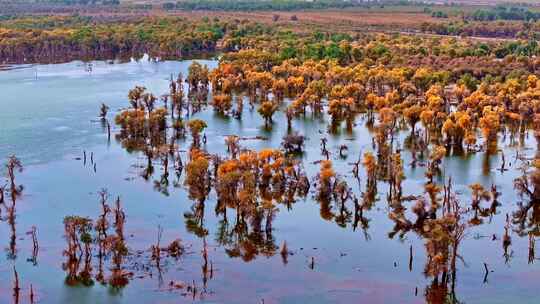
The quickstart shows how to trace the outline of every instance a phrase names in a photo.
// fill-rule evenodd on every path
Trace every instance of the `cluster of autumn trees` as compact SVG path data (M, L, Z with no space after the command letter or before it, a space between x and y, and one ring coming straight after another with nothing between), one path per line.
M271 234L272 220L277 209L276 203L293 204L298 196L306 196L310 185L299 162L278 149L267 149L259 152L241 149L239 137L231 135L225 139L230 158L224 159L218 155L211 155L204 150L207 136L201 134L207 126L203 120L189 117L205 105L211 77L207 68L195 62L189 68L189 73L184 80L181 75L176 79L171 80L170 91L159 100L142 87L136 87L129 92L128 97L130 107L116 114L115 121L121 128L116 137L128 151L142 151L148 158L147 166L140 175L148 180L154 173L154 160L160 160L163 168L161 178L155 181L156 189L165 193L169 183L169 163L173 164L177 179L174 186L180 186L179 179L185 173L183 184L187 187L190 198L195 201L190 211L185 214L187 229L204 238L208 231L204 228L204 214L205 202L211 190L215 189L220 203L214 209L227 220L227 209L236 210L236 220L234 226L229 233L235 233L236 237L223 235L222 241L231 256L240 256L247 261L253 258L261 251L270 254L276 251L277 247ZM191 144L185 164L178 150L178 140L185 138L188 132L191 137ZM223 109L226 97L213 96L213 105L218 109ZM296 149L301 149L303 139L296 137L286 141ZM251 251L242 253L247 247Z
M259 152L245 149L240 150L238 137L231 136L226 139L229 153L229 157L225 159L218 155L212 155L203 150L192 148L189 153L189 158L186 168L185 184L192 199L195 200L192 211L185 214L186 222L189 230L202 237L208 233L204 226L204 215L205 201L211 191L215 190L218 199L214 209L217 216L223 217L218 240L231 257L240 257L246 261L250 261L261 253L267 256L274 255L278 249L272 234L272 223L278 208L277 204L284 204L290 208L298 197L304 197L308 194L310 183L303 171L299 161L288 156L283 152L277 149L264 149ZM228 214L234 211L233 222Z
M508 41L484 40L416 36L412 35L357 34L313 31L308 33L297 33L289 31L270 31L249 35L239 38L225 37L222 44L228 49L239 49L244 51L265 50L257 52L257 59L250 60L266 61L264 69L269 70L268 66L275 66L288 59L304 61L309 60L319 61L324 59L337 61L340 66L353 66L361 64L369 67L378 65L391 66L398 66L406 68L429 67L439 70L446 70L454 80L467 73L482 77L489 74L494 77L505 76L510 73L537 73L538 60L536 56L540 50L537 43L533 40ZM226 53L225 58L235 58L236 53Z
M238 22L225 22L207 20L191 21L181 18L174 17L168 18L150 18L142 17L110 22L78 17L35 17L31 18L17 18L0 23L0 62L18 63L35 62L62 62L77 59L110 59L130 57L138 58L145 54L149 54L152 58L181 58L202 53L215 52L217 41L228 32L234 33L237 37L245 34L251 29Z
M447 148L452 146L461 147L465 145L470 151L476 143L480 132L483 136L485 144L495 143L503 125L508 126L511 134L523 133L528 129L534 128L539 121L538 78L532 74L501 79L489 76L479 80L469 74L455 75L452 71L436 70L426 67L419 68L382 66L368 67L361 63L344 66L329 60L316 61L308 60L302 62L297 59L286 60L277 65L268 60L269 53L247 50L227 55L217 69L210 74L214 97L214 108L223 113L230 109L233 94L249 95L251 101L260 103L259 112L268 124L276 110L285 103L283 98L289 98L286 108L287 116L291 118L309 113L316 115L327 113L330 118L330 125L335 127L343 122L350 130L356 117L363 113L368 113L369 121L373 121L374 113L378 113L383 125L388 125L391 133L397 129L397 125L402 122L410 126L414 136L418 123L422 124L426 140L440 139ZM383 131L382 139L387 139L388 131Z
M473 153L484 149L492 153L496 151L499 134L510 135L510 142L522 141L529 129L536 129L539 122L539 79L533 75L502 79L486 77L481 81L468 74L455 80L451 72L420 68L389 67L379 66L371 68L363 65L343 66L331 60L312 61L286 60L277 66L266 52L246 50L226 55L218 68L211 71L195 62L190 67L186 79L171 80L171 93L162 97L164 107L155 107L157 98L138 87L129 92L132 109L121 112L115 120L122 128L120 132L123 142L131 136L139 139L144 152L149 156L149 166L154 155L175 154L174 142L167 143L166 136L158 135L166 131L170 112L175 139L184 136L184 130L189 129L192 137L192 148L186 168L186 184L193 199L203 202L214 186L221 201L233 200L238 203L247 198L244 191L234 190L244 177L242 170L256 172L264 169L235 160L239 156L259 162L252 152L241 152L238 147L239 137L231 136L226 139L227 148L232 156L225 169L220 166L222 159L218 156L207 155L202 148L206 138L201 141L201 133L207 126L204 121L197 119L184 120L185 116L209 105L222 115L233 115L241 120L245 95L252 106L258 105L258 111L267 125L271 124L273 114L280 109L286 112L289 123L296 117L310 115L323 117L327 114L330 131L343 127L350 131L358 117L365 116L374 136L375 154L367 153L362 161L368 172L365 198L372 203L377 191L377 180L388 182L390 186L389 198L402 198L403 164L395 139L399 131L409 129L408 148L412 151L415 164L417 154L421 157L428 156L426 174L430 184L439 172L439 167L446 154L452 150ZM324 163L318 179L321 198L336 201L343 206L345 201L353 198L346 185L337 180L330 163ZM283 145L289 151L300 150L304 140L301 136L292 134L286 137ZM284 173L269 171L269 175L276 179ZM278 164L289 163L279 155ZM188 95L183 93L184 82L188 89ZM275 151L267 154L283 155L283 152ZM212 162L215 168L213 176L210 169ZM212 90L211 102L206 98ZM168 99L172 101L169 112ZM144 148L148 143L151 149Z

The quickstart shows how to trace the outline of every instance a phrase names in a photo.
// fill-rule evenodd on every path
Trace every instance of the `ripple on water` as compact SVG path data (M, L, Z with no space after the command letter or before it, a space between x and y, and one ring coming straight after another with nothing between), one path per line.
M53 131L60 132L64 132L70 130L71 130L71 128L67 126L58 126L56 127L55 128L54 126Z

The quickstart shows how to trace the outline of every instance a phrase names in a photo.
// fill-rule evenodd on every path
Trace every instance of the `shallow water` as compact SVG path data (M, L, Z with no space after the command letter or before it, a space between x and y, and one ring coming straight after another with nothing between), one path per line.
M138 302L273 303L340 303L353 301L367 303L425 303L424 290L431 282L422 274L426 258L423 241L412 231L402 239L387 237L394 224L389 218L384 192L387 186L380 182L377 204L363 215L369 218L369 228L354 230L350 222L342 228L333 221L321 218L320 207L311 194L304 200L297 201L289 211L282 204L274 222L270 241L279 247L285 240L293 254L284 265L278 249L271 256L260 254L250 261L228 257L226 247L216 241L221 221L213 213L217 195L212 191L206 203L204 225L209 232L205 239L209 246L208 258L215 270L205 289L201 272L203 239L188 231L183 214L192 206L184 187L168 186L168 196L155 190L154 181L159 180L162 168L158 161L154 164L156 171L148 182L139 175L147 162L142 154L126 152L114 139L108 144L106 133L96 118L101 101L111 106L110 119L118 109L127 106L127 91L136 85L143 85L157 96L168 92L168 79L179 72L186 75L190 61L157 63L143 61L117 64L94 62L90 73L80 61L66 64L29 66L0 72L1 105L0 120L0 159L16 153L26 167L16 180L26 188L17 204L16 230L17 258L0 255L0 303L11 303L12 269L15 265L21 281L21 302L27 302L31 283L41 303L119 303ZM515 211L518 198L512 184L520 172L513 157L516 148L500 143L511 166L509 171L499 172L500 156L493 156L488 160L484 153L467 156L451 156L444 159L441 182L452 175L455 189L468 199L468 185L477 182L489 187L493 184L499 186L501 206L489 223L468 229L460 250L464 262L458 262L456 297L464 303L539 303L540 297L534 285L540 277L538 263L528 264L528 239L512 234L511 259L507 262L503 256L501 237L504 232L505 214ZM124 289L117 291L96 284L91 287L70 287L65 284L62 251L65 246L63 220L66 215L99 216L98 190L107 188L112 197L120 196L126 213L126 241L131 251L148 250L156 240L158 226L164 227L163 244L180 237L189 250L179 261L168 260L160 279L156 270L152 270L152 276L134 277ZM320 167L312 163L323 158L319 146L321 137L327 137L335 169L357 193L357 182L352 178L351 165L360 153L371 150L371 136L361 118L351 134L329 135L324 118L295 120L292 127L308 137L302 162L309 177L314 177ZM277 112L271 132L266 130L259 113L245 106L242 120L219 117L210 108L194 115L208 122L206 151L226 155L224 136L232 134L248 137L263 136L269 140L242 140L240 146L257 150L267 147L278 147L287 131L284 114ZM404 195L419 195L423 193L424 171L422 167L410 168L410 152L404 151L405 174ZM184 290L168 290L169 281L194 282L201 292L194 299ZM37 266L27 261L32 252L32 241L25 233L36 225L40 248ZM7 248L11 231L7 222L0 222L0 244ZM524 140L523 154L533 154L535 144L533 138ZM97 172L89 162L85 165L81 159L83 151L93 154ZM348 144L348 159L339 159L338 152L340 144ZM412 244L414 261L412 271L408 270L409 248ZM492 271L484 283L484 261ZM180 150L188 150L190 139L181 143ZM211 68L218 63L202 60ZM312 270L309 266L312 256L315 262ZM493 233L499 237L495 242L491 238Z

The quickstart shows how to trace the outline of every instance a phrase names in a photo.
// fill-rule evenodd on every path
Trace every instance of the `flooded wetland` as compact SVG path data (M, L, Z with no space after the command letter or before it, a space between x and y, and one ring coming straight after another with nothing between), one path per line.
M472 10L455 15L423 9L400 14L422 16L423 23L405 19L408 33L379 31L354 23L355 9L347 10L352 21L322 20L309 13L277 14L281 10L333 8L332 19L345 7L333 0L312 4L287 0L272 15L242 12L220 0L210 3L186 1L151 12L140 6L125 14L123 3L108 15L99 14L100 2L80 15L68 5L9 6L9 16L0 9L0 243L0 303L417 303L440 304L475 303L540 303L540 294L536 286L540 273L536 241L540 235L540 53L538 23L496 23L504 37L497 36L494 25ZM182 5L197 12L204 3L212 17L183 13ZM62 16L40 15L41 10L62 9ZM370 16L363 4L347 4ZM17 11L30 9L38 15L17 15ZM528 11L512 10L514 19ZM381 19L388 11L374 8ZM467 38L469 31L480 36ZM495 11L504 18L506 10Z
M148 151L125 140L121 126L111 125L111 137L97 114L101 101L110 107L107 117L114 117L128 105L126 92L136 85L144 86L156 95L168 93L171 76L187 75L192 61L157 62L144 61L113 64L94 62L91 73L82 62L53 65L34 65L2 72L0 85L14 106L2 113L2 156L17 154L25 169L16 173L16 183L25 186L17 200L14 223L2 222L2 242L5 247L0 278L5 282L13 282L13 268L18 272L21 298L27 298L32 287L35 298L45 302L68 303L76 299L80 302L178 301L179 296L186 301L252 303L257 300L272 303L367 301L371 303L423 303L440 284L424 276L429 259L425 237L410 229L396 230L398 224L391 217L396 211L387 203L389 183L379 181L372 202L360 201L366 194L369 175L362 167L355 173L355 164L362 154L375 153L368 118L360 117L351 129L333 132L328 127L326 114L293 120L291 128L306 138L303 151L294 155L295 169L313 184L303 193L274 193L260 201L260 209L254 218L241 219L234 205L224 205L213 188L207 192L202 200L186 181L186 173L178 168L189 164L190 135L175 138L173 128L164 129L162 145L177 144L177 152L148 155ZM517 212L520 199L514 188L514 180L520 177L522 160L534 157L536 141L530 134L514 145L502 140L499 144L501 152L490 156L486 152L446 154L440 165L440 173L432 179L440 185L451 183L452 195L469 209L476 198L481 207L465 212L467 217L459 250L453 296L473 303L507 303L513 300L511 290L529 294L530 304L538 300L533 284L538 274L527 231L537 231L538 225L527 220L525 228L506 220ZM205 120L207 126L201 134L200 149L225 159L232 156L227 144L228 136L237 135L237 150L265 151L282 148L283 137L293 134L287 127L286 113L277 111L270 128L245 97L242 119L220 115L205 104L188 118ZM103 214L102 199L107 206L108 230L113 233L116 213L123 213L123 236L126 248L119 268L125 280L119 288L94 277L102 266L105 272L114 272L114 252L100 259L98 249L92 248L88 278L83 279L84 257L74 266L67 265L65 215L74 215L94 220L95 227ZM411 208L417 198L423 196L427 158L414 160L406 147L401 153L403 165L402 197L411 197L402 204ZM340 181L346 182L352 199L325 201L319 197L315 178L327 156ZM409 141L410 130L402 130L395 135L395 146ZM12 294L9 284L3 286L2 301L8 301ZM474 194L469 184L480 184L488 193ZM34 226L39 244L35 257L31 231ZM167 250L176 239L181 246L176 253ZM217 67L217 61L199 61L211 69ZM511 237L511 245L505 248L503 238ZM503 151L507 165L500 171ZM161 248L158 260L155 252L156 244ZM121 211L115 209L119 198ZM1 216L9 218L6 208ZM12 204L6 195L6 207Z

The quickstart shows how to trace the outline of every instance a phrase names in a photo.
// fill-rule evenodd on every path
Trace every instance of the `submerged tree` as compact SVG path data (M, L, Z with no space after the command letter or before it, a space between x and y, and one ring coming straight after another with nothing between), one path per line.
M188 122L188 126L193 140L193 146L196 148L200 146L200 133L207 127L207 123L202 120L198 119L193 119Z
M221 95L214 95L213 98L213 104L215 111L216 111L221 114L225 114L229 112L232 106L232 99L231 95L223 94L219 94Z
M278 109L278 105L271 101L264 101L258 110L258 113L264 118L265 122L265 127L269 127L272 123L272 117L274 114Z
M23 171L23 167L21 162L15 155L11 155L8 159L6 166L7 171L7 175L9 182L9 189L12 197L13 205L14 203L15 205L16 197L22 193L23 187L22 185L17 185L15 180L16 176L15 172L21 172Z
M108 106L104 103L102 103L100 107L100 111L99 116L101 120L106 120L106 117L109 110L109 106Z
M186 176L185 183L189 188L189 193L191 198L200 201L204 201L208 192L208 187L207 187L209 179L208 174L209 162L206 155L201 151L193 148L190 152L190 160L186 167Z
M66 284L73 285L81 284L89 286L94 284L91 274L92 248L91 246L93 241L91 233L92 227L92 219L75 216L69 216L64 218L64 224L65 236L67 243L67 247L64 252L64 256L66 256L67 260L63 265L63 269L67 271ZM79 269L82 262L83 264L82 270Z
M282 143L282 147L283 147L286 153L301 153L303 150L305 138L304 136L294 132L294 133L286 135L283 139Z

